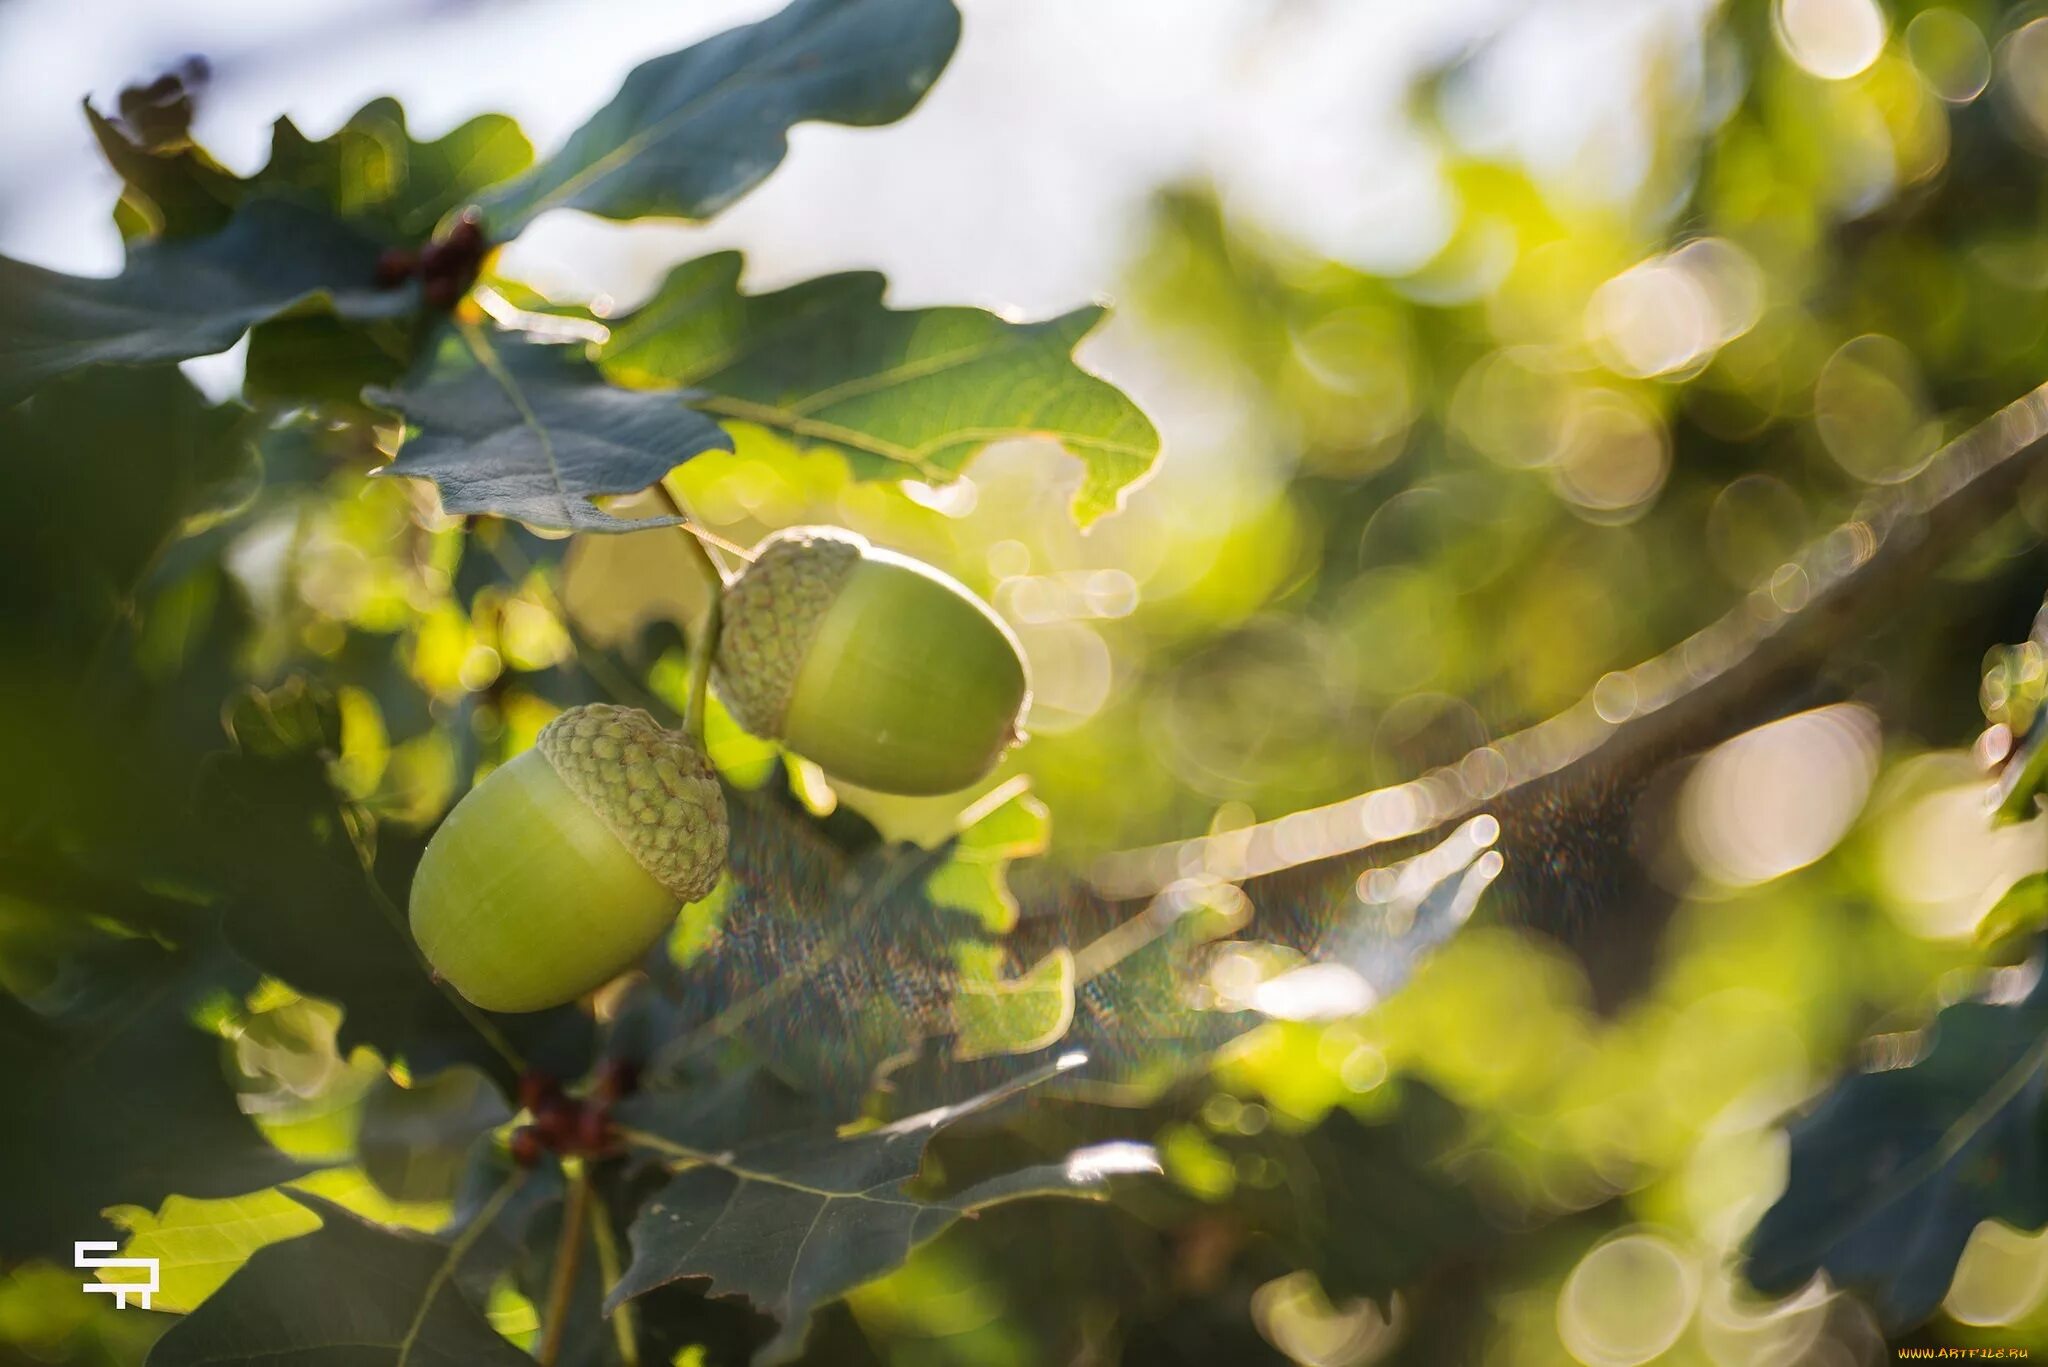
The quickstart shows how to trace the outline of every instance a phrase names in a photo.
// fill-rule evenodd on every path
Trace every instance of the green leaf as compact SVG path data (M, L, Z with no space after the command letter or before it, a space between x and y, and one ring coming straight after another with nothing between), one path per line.
M2048 788L2048 718L2037 716L2032 726L2013 751L2004 761L1993 784L1993 820L2000 825L2030 820L2041 811L2041 796Z
M524 172L532 162L532 146L513 119L499 114L478 115L430 143L415 140L407 129L403 107L388 96L368 102L331 136L317 141L306 138L288 118L276 121L269 164L249 184L250 194L296 194L390 243L410 243L425 239L445 216L470 204L489 187Z
M568 208L617 219L659 216L703 219L724 208L771 173L787 153L787 129L806 120L865 126L891 123L911 111L948 60L958 39L959 17L950 0L799 0L764 21L724 32L690 48L654 59L630 72L619 93L530 174L485 201L488 227L508 239L544 210Z
M514 122L502 115L479 115L432 142L413 139L395 99L373 99L326 139L308 140L288 118L275 123L269 163L251 178L238 178L189 143L164 152L140 147L88 105L87 115L111 165L126 183L124 206L133 206L161 237L182 238L216 232L250 204L284 202L299 212L337 221L376 248L423 243L446 215L471 203L486 187L524 171L531 163L531 146ZM312 401L349 407L365 385L393 382L406 371L424 327L416 288L376 292L378 309L367 317L314 298L280 316L257 319L250 335L244 391L252 400L287 406ZM355 288L371 284L374 257L338 278Z
M288 119L280 118L273 127L271 156L262 170L244 179L227 170L200 148L188 143L164 150L144 148L130 140L120 126L86 105L86 116L109 164L123 178L126 200L138 206L155 231L168 238L210 233L224 225L237 207L265 197L289 199L310 210L344 220L386 246L425 239L444 216L473 202L487 187L523 172L532 162L532 147L513 119L498 114L479 115L429 143L412 138L399 102L386 96L368 102L326 139L309 139Z
M245 1195L204 1201L177 1196L168 1197L158 1212L137 1206L113 1207L105 1214L128 1235L118 1256L125 1258L152 1258L159 1263L158 1287L150 1308L172 1314L189 1313L219 1289L257 1249L319 1229L320 1218L279 1189L270 1188Z
M667 396L616 389L571 349L518 341L493 342L471 331L469 355L449 349L423 377L400 388L370 391L366 398L399 412L414 430L384 473L433 481L448 513L492 514L547 528L617 532L663 523L620 519L598 508L592 498L646 490L677 465L707 450L730 450L731 442L717 425Z
M156 1212L139 1206L115 1206L104 1213L127 1235L119 1256L155 1258L160 1263L160 1285L150 1308L169 1313L189 1313L221 1287L259 1248L320 1229L321 1219L289 1193L295 1191L324 1197L368 1219L419 1229L435 1229L446 1219L446 1204L402 1205L386 1200L359 1169L329 1168L294 1180L289 1186L207 1201L171 1195ZM120 1281L125 1275L119 1268L100 1272L101 1281Z
M1748 1250L1748 1278L1765 1294L1787 1294L1824 1269L1835 1285L1861 1291L1891 1331L1923 1321L1939 1307L1974 1228L1991 1217L2028 1230L2048 1224L2048 1155L2043 1143L2044 1064L2048 1064L2048 979L2022 1000L2011 1004L1962 1003L1939 1013L1931 1051L1912 1066L1850 1076L1790 1127L1791 1159L1787 1189L1759 1222Z
M169 150L148 149L133 142L119 125L99 113L88 100L84 106L86 118L106 160L125 183L124 203L135 206L152 231L174 237L214 231L226 224L239 198L243 181L201 149L187 142Z
M1019 909L1006 880L1010 862L1044 853L1050 838L1050 816L1043 803L1031 795L1026 782L1019 779L992 792L961 817L962 829L950 848L950 858L927 878L926 890L934 904L957 909L977 918L992 932L1004 932L1015 926Z
M1124 492L1152 468L1160 447L1156 430L1124 393L1075 364L1071 351L1104 315L1091 307L1038 323L1015 324L983 310L961 307L900 311L883 306L884 277L866 271L824 277L764 295L740 293L741 256L726 251L679 266L645 306L617 324L599 359L605 372L623 385L684 387L689 403L730 423L764 429L805 448L839 450L863 476L940 480L956 475L974 455L995 441L1037 436L1054 439L1085 463L1085 475L1072 507L1075 520L1084 527L1117 507Z
M1030 1052L1056 1045L1071 1028L1075 1007L1076 969L1073 954L1065 948L1056 949L1025 973L1012 977L963 977L957 986L951 1008L954 1058L967 1060Z
M238 212L220 231L206 236L146 242L133 248L124 273L107 279L82 279L0 257L0 404L12 403L49 381L84 366L178 361L227 350L253 325L301 305L356 320L389 319L417 309L417 289L378 289L372 281L379 248L374 241L328 216L281 201L261 200Z
M512 1119L512 1111L486 1078L472 1068L455 1067L406 1087L382 1077L365 1098L357 1144L362 1166L379 1191L398 1201L436 1201L453 1196L464 1164L477 1137Z
M1100 1197L1115 1174L1159 1171L1151 1146L1117 1142L1075 1152L1066 1161L1001 1174L944 1197L913 1192L930 1140L960 1119L982 1112L1081 1062L1078 1055L980 1096L849 1138L814 1134L779 1136L715 1155L646 1134L635 1139L692 1163L647 1203L629 1231L634 1258L607 1303L610 1307L682 1278L710 1278L712 1294L743 1296L775 1317L781 1326L758 1360L781 1361L796 1356L813 1309L901 1265L915 1247L937 1236L962 1216L1002 1202L1041 1195Z
M2036 934L2048 926L2048 873L2034 873L2022 877L2007 890L1979 922L1975 937L1977 945L1988 947L2002 946Z
M8 1104L0 1109L0 1168L9 1173L5 1220L0 1220L0 1257L62 1256L72 1241L102 1234L101 1208L118 1204L155 1205L171 1194L208 1198L243 1194L299 1174L303 1168L269 1145L239 1108L223 1074L222 1041L194 1024L195 1013L220 994L250 985L253 976L220 951L172 951L151 940L108 937L14 903L5 923L7 991L0 991L0 1076L7 1077ZM32 983L21 981L25 963L47 964L48 972Z
M293 1199L321 1217L321 1230L260 1248L226 1285L168 1331L149 1355L149 1367L207 1367L222 1363L290 1362L301 1367L370 1367L370 1363L426 1367L516 1367L531 1361L497 1334L478 1308L461 1295L457 1274L487 1218L450 1241L373 1225L318 1197L295 1193Z

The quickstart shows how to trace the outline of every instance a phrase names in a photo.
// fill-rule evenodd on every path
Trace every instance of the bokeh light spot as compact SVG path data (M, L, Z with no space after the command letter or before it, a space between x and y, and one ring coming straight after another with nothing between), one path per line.
M2048 19L2036 19L2010 34L1999 49L2000 90L2007 107L2037 144L2048 146Z
M1972 1233L1943 1306L1949 1315L1962 1323L1987 1326L2010 1324L2026 1315L2048 1298L2048 1231L2025 1234L1997 1221L1981 1222Z
M2044 848L2042 819L1994 828L1987 819L1986 782L1966 752L1937 752L1908 762L1889 775L1880 807L1884 815L1876 844L1878 873L1889 895L1892 915L1915 934L1939 940L1970 935L2001 894L2021 877L2048 867L2048 848Z
M1391 1314L1382 1312L1372 1300L1362 1298L1333 1307L1313 1273L1300 1271L1266 1283L1253 1292L1251 1306L1254 1323L1269 1343L1303 1367L1359 1367L1383 1355L1399 1341L1404 1315L1400 1297L1393 1298Z
M1614 391L1597 390L1581 395L1567 422L1552 472L1559 493L1587 519L1604 523L1629 521L1640 514L1663 486L1672 460L1668 436L1662 421L1641 404Z
M1883 48L1887 31L1884 17L1874 0L1779 0L1774 7L1774 30L1783 50L1801 69L1827 80L1843 80L1863 72L1877 59Z
M1752 328L1762 313L1765 290L1762 273L1747 252L1724 238L1699 238L1621 272L1595 291L1587 307L1587 333L1612 370L1635 378L1683 372L1709 359L1717 349Z
M1557 1331L1574 1358L1588 1367L1632 1367L1658 1357L1675 1344L1693 1315L1699 1292L1697 1271L1692 1260L1669 1240L1647 1232L1615 1238L1591 1250L1570 1274L1558 1299Z
M1859 705L1836 705L1803 713L1748 731L1707 753L1688 776L1680 798L1681 838L1699 870L1717 882L1740 887L1766 881L1819 859L1840 841L1864 806L1877 770L1880 732L1875 715Z
M1814 421L1824 446L1839 465L1862 480L1884 483L1899 482L1920 471L1941 443L1941 425L1931 414L1918 367L1911 353L1897 341L1878 334L1867 334L1848 341L1833 354L1821 370L1814 392Z
M1951 104L1967 104L1981 94L1990 80L1991 54L1981 30L1968 16L1952 8L1937 7L1921 11L1910 21L1905 32L1907 51L1916 69L1940 98Z

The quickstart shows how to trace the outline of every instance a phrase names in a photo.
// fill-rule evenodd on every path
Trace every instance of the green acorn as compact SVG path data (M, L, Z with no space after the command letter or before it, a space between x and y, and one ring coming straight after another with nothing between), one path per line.
M963 586L928 565L871 546L856 534L830 527L799 527L772 534L755 548L751 565L726 589L714 676L721 698L748 732L775 739L849 783L897 794L937 794L959 790L983 778L1020 737L1019 718L1030 694L1017 640L987 605Z
M417 868L410 896L411 933L436 971L476 1006L503 1012L534 1011L566 1002L597 987L628 967L666 931L681 905L709 894L724 866L729 828L722 791L710 762L686 736L662 728L645 711L593 703L565 711L546 725L533 748L496 770L459 802L432 837Z

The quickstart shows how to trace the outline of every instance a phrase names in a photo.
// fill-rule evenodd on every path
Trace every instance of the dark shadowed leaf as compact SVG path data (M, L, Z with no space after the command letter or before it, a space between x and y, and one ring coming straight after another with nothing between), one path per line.
M154 1207L167 1196L215 1197L246 1194L305 1171L266 1142L238 1107L223 1071L221 1041L192 1020L203 1004L253 984L253 975L222 951L171 951L149 939L112 939L68 919L45 917L17 903L0 926L13 985L37 978L20 997L0 990L0 1075L7 1077L8 1104L0 1109L0 1166L8 1175L5 1218L0 1220L0 1255L61 1257L73 1240L109 1236L99 1211L123 1202Z
M194 144L184 143L168 149L145 148L132 140L120 125L102 115L88 102L84 107L86 118L107 162L124 183L124 205L135 207L150 232L177 237L214 231L226 223L240 197L243 181Z
M677 267L648 305L619 323L600 357L605 372L626 385L685 387L692 405L729 421L767 429L801 446L840 450L862 475L946 480L991 442L1031 436L1055 439L1086 466L1072 511L1083 526L1117 507L1124 491L1153 468L1159 436L1140 410L1119 390L1076 365L1071 351L1103 316L1093 307L1036 323L1013 323L978 309L960 307L897 311L883 306L884 277L866 272L828 276L764 295L740 293L741 256L728 251Z
M1791 1126L1791 1166L1786 1190L1758 1224L1749 1251L1749 1280L1767 1294L1789 1293L1823 1270L1835 1284L1861 1290L1891 1329L1907 1328L1930 1316L1946 1294L1968 1239L1979 1222L1993 1217L2027 1230L2048 1224L2048 1159L2042 1140L2043 1065L2048 1062L2048 986L2037 985L2025 1000L2011 1004L1963 1003L1940 1012L1930 1053L1911 1066L1849 1077Z
M417 1367L511 1367L531 1361L502 1338L462 1293L459 1273L482 1230L513 1197L508 1185L493 1208L452 1241L371 1225L332 1203L298 1192L292 1197L322 1217L321 1230L262 1248L214 1295L168 1331L148 1357L150 1367L198 1367L226 1363L292 1363L310 1367L369 1367L373 1364L413 1364Z
M397 101L386 96L365 104L336 132L320 140L309 139L287 118L274 126L271 160L250 184L252 194L295 194L391 242L412 243L427 237L444 216L473 202L486 188L528 169L533 149L515 121L501 114L475 116L434 141L420 142L407 129L404 111Z
M242 396L250 403L275 409L320 404L323 418L374 416L360 402L364 388L396 382L411 364L423 336L431 336L432 324L412 317L354 323L323 311L297 311L259 323L250 333L243 378Z
M787 129L803 121L825 121L861 126L893 123L912 109L949 59L959 33L959 17L950 0L798 0L766 20L717 35L690 48L651 60L630 73L618 94L534 171L486 201L487 225L494 235L509 238L542 211L566 207L616 219L661 216L702 219L714 214L765 178L787 154Z
M652 1084L620 1103L614 1113L619 1123L701 1149L724 1149L762 1135L830 1125L832 1116L817 1097L801 1093L756 1064L743 1064L695 1077Z
M845 1139L829 1133L779 1136L715 1154L643 1133L646 1146L692 1162L647 1203L630 1231L634 1258L608 1302L613 1305L682 1278L709 1278L713 1295L741 1295L776 1318L781 1329L760 1354L764 1361L786 1361L801 1348L808 1317L815 1308L899 1266L916 1246L936 1236L964 1214L1002 1202L1038 1195L1100 1196L1113 1175L1158 1171L1156 1156L1147 1144L1111 1143L1075 1152L1066 1161L1000 1174L943 1198L914 1194L908 1185L919 1175L930 1140L963 1117L987 1110L1081 1061L1076 1056L977 1097Z
M126 200L138 205L153 230L169 238L209 233L224 225L236 207L260 198L283 198L350 223L384 246L423 240L445 215L472 202L485 188L528 169L532 148L514 121L496 113L473 118L431 142L412 137L399 102L388 97L371 100L328 137L310 140L288 117L275 122L269 162L251 177L238 177L191 143L156 150L138 146L120 126L86 105L86 115L105 157L124 183Z
M11 663L25 663L27 634L87 645L98 642L114 617L128 609L145 572L185 530L215 518L249 496L258 476L251 414L239 405L211 406L174 367L118 374L87 371L55 382L32 403L0 413L0 504L35 514L17 518L0 550L0 575L10 587Z
M1464 1118L1439 1097L1412 1083L1403 1089L1403 1104L1395 1117L1370 1126L1337 1109L1313 1130L1296 1134L1278 1126L1254 1136L1214 1133L1212 1142L1244 1171L1263 1165L1279 1174L1277 1182L1238 1185L1228 1203L1232 1216L1278 1249L1291 1265L1312 1269L1326 1292L1338 1299L1365 1295L1384 1301L1440 1260L1484 1240L1489 1227L1473 1195L1444 1174L1431 1160L1457 1144ZM1303 1200L1300 1193L1312 1188L1316 1199Z
M372 280L379 248L372 239L326 215L282 201L260 200L240 211L221 230L206 236L137 244L122 275L96 279L70 276L0 257L0 403L12 402L52 379L83 366L176 361L227 350L254 324L300 305L359 320L396 317L417 307L415 289L378 290Z
M371 391L367 397L402 414L413 431L387 473L435 482L447 513L495 514L546 528L624 532L649 525L615 517L597 507L592 497L636 492L654 484L675 466L707 450L732 448L730 440L716 424L667 395L616 389L571 348L507 340L492 342L470 332L471 350L445 349L427 373L401 388Z
M510 1108L487 1079L472 1068L455 1067L402 1087L387 1076L374 1082L363 1103L356 1148L365 1173L383 1194L400 1201L432 1201L450 1199L477 1137L512 1118Z

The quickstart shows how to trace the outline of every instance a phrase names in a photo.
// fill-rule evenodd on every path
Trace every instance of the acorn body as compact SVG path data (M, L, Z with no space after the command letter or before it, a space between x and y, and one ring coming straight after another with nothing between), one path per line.
M708 894L723 866L727 832L723 796L709 762L681 735L663 730L643 712L600 704L569 710L548 724L537 745L492 773L457 804L430 841L415 874L410 901L411 931L429 961L466 999L488 1010L520 1013L558 1005L596 988L632 964L665 932L682 904Z
M727 589L715 674L721 696L746 730L779 740L836 777L880 791L916 795L953 792L984 778L1016 740L1029 688L1021 652L1007 627L979 597L928 565L870 546L858 536L833 528L793 528L762 541L749 568Z

